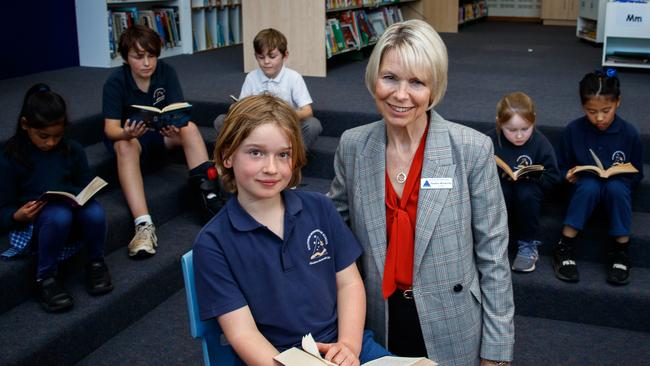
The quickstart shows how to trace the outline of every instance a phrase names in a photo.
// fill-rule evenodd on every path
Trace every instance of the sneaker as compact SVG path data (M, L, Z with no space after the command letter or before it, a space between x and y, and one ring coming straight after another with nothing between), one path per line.
M610 253L610 261L607 272L607 282L616 285L624 285L629 283L630 270L630 266L628 257L626 252L621 250Z
M556 277L561 280L571 282L579 282L579 275L572 246L566 244L565 245L561 239L558 243L553 256L553 266Z
M56 279L55 277L49 277L37 282L38 296L40 303L46 312L61 312L69 310L73 305L73 300L71 296Z
M156 253L155 247L157 247L157 238L155 232L155 225L148 223L136 225L135 234L128 246L129 257L136 259L150 257Z
M220 189L219 185L216 180L204 179L199 186L199 189L201 197L201 202L207 218L213 217L225 204L228 198L226 194Z
M100 260L89 263L86 267L86 287L89 294L94 295L99 295L107 293L113 290L110 274L104 260Z
M542 243L538 241L518 241L518 251L514 261L513 260L512 269L513 271L522 272L531 272L535 270L535 265L538 258L538 251L537 247Z

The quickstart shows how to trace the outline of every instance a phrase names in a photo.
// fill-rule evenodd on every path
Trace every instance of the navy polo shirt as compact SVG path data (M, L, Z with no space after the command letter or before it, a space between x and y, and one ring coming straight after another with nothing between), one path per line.
M362 253L361 247L328 198L318 193L290 190L285 190L282 194L285 206L284 227L284 240L256 221L242 208L235 197L229 200L227 204L202 230L195 241L193 254L195 282L201 319L214 318L246 306L250 308L258 329L270 343L280 350L299 345L302 337L310 332L318 342L335 342L337 338L337 296L336 273L350 266Z
M544 166L544 170L541 175L538 181L540 185L544 190L548 190L561 180L556 157L553 147L544 134L536 128L535 128L527 142L520 146L513 145L503 134L498 134L495 128L486 134L492 139L494 146L494 153L498 156L514 170L519 166L539 164ZM508 179L502 176L501 179Z
M124 64L120 67L114 70L109 76L103 87L103 114L104 118L122 120L127 113L129 105L144 105L162 108L172 103L184 101L183 93L175 70L164 62L158 59L156 69L152 75L149 89L146 93L139 89L132 75L131 70L128 64Z
M637 129L631 124L617 116L609 127L604 131L598 130L585 116L569 123L564 131L561 143L559 147L557 157L562 176L566 175L567 170L577 165L595 165L595 161L589 151L590 148L596 154L606 169L615 163L621 163L630 162L639 170L639 174L623 174L615 176L608 179L621 179L633 187L643 178L642 144Z

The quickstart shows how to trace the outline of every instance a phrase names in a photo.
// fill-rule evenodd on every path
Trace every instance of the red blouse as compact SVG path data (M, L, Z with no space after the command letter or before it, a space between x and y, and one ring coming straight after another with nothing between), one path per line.
M382 288L383 296L386 300L398 288L405 290L412 286L413 274L414 241L416 224L419 189L419 184L424 156L424 149L428 127L427 126L413 159L402 193L402 199L398 198L386 171L386 211L388 244Z

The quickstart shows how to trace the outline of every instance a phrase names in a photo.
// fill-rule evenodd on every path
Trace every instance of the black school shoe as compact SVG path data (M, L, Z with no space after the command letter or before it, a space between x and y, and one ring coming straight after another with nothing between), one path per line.
M560 240L555 249L553 257L553 266L556 277L561 280L569 282L579 282L579 274L573 251L573 247L564 243Z
M624 285L629 283L630 277L630 268L629 259L626 252L622 250L618 250L609 254L610 259L607 271L607 280L610 284L619 285Z
M73 299L71 296L56 279L55 277L49 277L37 282L37 286L38 296L40 303L45 310L45 311L53 313L58 312L63 312L69 310L73 305Z
M108 269L104 261L97 261L89 263L86 267L86 286L88 294L95 296L107 293L113 290L113 287Z

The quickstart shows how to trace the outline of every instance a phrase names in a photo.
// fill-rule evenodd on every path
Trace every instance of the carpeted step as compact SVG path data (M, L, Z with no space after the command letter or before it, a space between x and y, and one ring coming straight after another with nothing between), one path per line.
M198 201L191 193L186 183L187 179L187 170L183 165L172 164L162 168L154 174L144 176L144 183L147 194L148 207L156 225L163 224L182 212L192 208L196 208ZM134 233L132 217L124 199L122 192L116 184L110 185L98 194L97 198L104 208L107 217L108 229L105 253L116 251L126 256L126 248ZM0 304L0 314L18 304L31 296L31 291L35 277L35 262L33 258L29 257L2 262L0 266L0 296L3 300ZM74 257L64 265L65 269L74 272L82 267L85 257L81 254ZM8 240L0 240L0 252L8 248Z
M134 261L129 259L123 251L116 251L106 257L115 288L111 293L98 297L92 297L87 294L83 286L83 278L81 274L68 279L65 283L75 299L75 305L71 311L61 314L49 314L44 312L36 301L29 299L0 316L0 334L7 335L0 338L0 364L15 365L24 365L71 364L81 359L119 332L144 315L182 287L180 257L191 248L194 239L201 226L195 215L180 215L158 228L159 247L156 255L144 261ZM168 342L149 339L151 344Z
M567 283L556 278L553 271L551 257L542 255L537 263L535 271L531 273L513 273L512 278L513 282L515 305L517 314L596 325L646 332L650 332L650 313L646 310L650 308L650 268L632 267L631 272L631 282L625 286L616 286L606 283L606 270L603 264L584 261L577 261L580 274L580 283Z
M517 315L515 319L515 348L513 365L542 366L552 365L556 366L617 365L636 366L647 365L650 354L650 333L633 331L614 328Z

